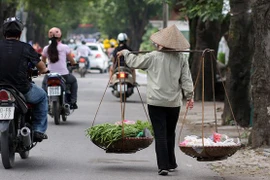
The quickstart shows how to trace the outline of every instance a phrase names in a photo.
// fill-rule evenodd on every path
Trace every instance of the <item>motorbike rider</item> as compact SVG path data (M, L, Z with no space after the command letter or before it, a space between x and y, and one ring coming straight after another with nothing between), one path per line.
M111 79L114 69L118 67L117 52L121 51L122 50L126 49L130 51L132 51L132 50L127 44L128 37L126 33L119 33L117 37L117 38L119 44L115 49L112 54L112 60L113 64L110 68L109 74ZM135 86L137 85L136 78L136 74L135 69L131 69L132 71L132 73L134 85ZM124 57L119 57L120 59L120 66L124 66L129 67L125 64ZM112 83L111 81L110 83Z
M52 43L44 47L42 55L42 60L45 64L48 57L48 69L53 73L59 73L66 80L66 84L70 84L71 86L71 100L70 109L76 109L78 108L77 103L77 96L78 86L76 77L73 74L69 73L67 66L66 60L68 59L70 61L71 65L76 65L76 63L73 57L72 58L72 53L70 49L66 44L62 44L61 42L62 34L60 29L56 27L52 27L48 32L48 36L51 42ZM48 76L46 75L43 80L42 85L43 89L46 90Z
M83 45L80 45L77 49L77 55L79 58L82 57L86 59L87 63L87 69L91 68L90 67L90 62L88 56L92 55L91 49L87 46L85 41L83 39L82 44Z
M110 42L110 48L107 49L107 54L109 58L111 57L113 52L115 49L115 43L114 42Z
M9 17L4 21L3 26L3 34L5 38L4 40L0 41L0 47L1 51L0 56L0 83L9 84L13 85L17 90L23 94L27 102L33 104L33 135L34 133L33 142L40 142L44 139L46 139L49 137L44 133L47 129L47 117L48 107L47 96L46 92L35 84L29 81L28 77L29 63L32 66L36 66L40 73L45 73L48 71L45 64L41 61L39 55L33 48L30 44L26 43L20 41L21 34L24 26L20 20L15 17Z

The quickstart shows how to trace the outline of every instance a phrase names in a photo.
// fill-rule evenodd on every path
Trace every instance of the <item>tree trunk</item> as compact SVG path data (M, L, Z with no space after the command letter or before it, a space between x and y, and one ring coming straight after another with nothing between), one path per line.
M36 33L35 28L35 16L36 16L34 12L30 10L28 13L27 24L27 32L26 34L27 42L32 41L33 41L34 44L35 42L35 31Z
M252 22L250 13L247 12L250 8L250 0L230 0L231 14L232 14L230 22L231 22L230 27L228 38L228 45L230 49L228 67L226 78L226 87L233 112L231 112L227 97L224 105L223 124L228 124L232 120L234 120L232 114L233 113L236 121L240 126L245 127L249 126L250 122L251 103L250 100L250 79L251 59L253 53L250 40L251 34Z
M46 45L48 45L48 38L45 36L43 35L48 33L46 32L45 31L45 24L41 24L38 29L38 33L36 37L37 42L39 42L40 46L43 47Z
M270 28L269 24L270 18L270 2L267 0L256 0L253 5L253 17L254 27L254 53L252 65L253 74L251 79L252 91L252 97L254 108L253 126L252 133L252 147L256 148L266 144L268 147L270 144L270 108L270 73L269 69L270 61L270 34L269 36Z
M34 44L35 43L38 42L41 47L42 45L42 47L48 44L48 40L47 35L46 37L47 32L45 32L45 25L40 18L40 15L36 14L35 12L30 10L28 13L29 15L27 19L27 41L28 41L32 40Z
M197 17L195 18L189 19L189 33L190 45L190 49L193 50L196 48L196 29L199 18ZM190 53L189 56L189 64L191 68L192 61L194 54L195 53Z
M231 101L227 101L233 99L229 96L231 95L230 90L230 81L231 77L230 77L231 75L230 68L226 68L226 80L224 86L225 84L225 92L224 107L223 112L221 116L222 120L222 125L227 125L232 123L230 122L234 122L233 121L232 111L231 111L229 102L231 102Z
M196 34L197 32L196 39L196 50L203 50L207 48L209 48L215 50L214 55L214 56L216 60L219 42L221 37L220 30L220 26L221 26L220 22L216 21L209 21L203 22L200 17L197 24ZM204 81L204 88L205 86L204 93L205 101L213 101L212 78L211 61L210 57L210 53L206 53L205 60L205 65L204 72L205 76ZM201 62L201 53L194 53L192 62L191 66L191 70L193 81L195 82L196 77L197 77ZM194 99L197 100L201 100L202 96L202 83L201 74L200 77L195 89L195 94ZM214 84L216 80L215 76L216 74L216 68L213 69L214 77ZM213 67L216 67L216 61L213 61Z
M143 11L139 8L134 8L134 6L136 6L138 2L136 1L129 0L128 2L127 0L127 6L133 11L130 11L129 18L130 24L129 30L130 34L129 36L130 40L130 46L133 50L138 51L141 43L142 42L142 38L145 32L145 27L148 25L149 21L149 10L148 6L145 6L145 8Z
M139 19L131 15L131 20L134 22L130 24L130 42L130 46L133 50L138 51L141 43L142 42L142 38L145 32L145 27L146 27L148 23L148 19L146 18ZM138 14L132 14L135 16ZM143 16L146 16L146 14L143 14Z
M14 16L15 16L17 5L18 7L18 1L16 0L11 0L7 2L0 1L0 26L1 24L0 29L0 39L3 39L3 34L2 25L4 21L7 17Z

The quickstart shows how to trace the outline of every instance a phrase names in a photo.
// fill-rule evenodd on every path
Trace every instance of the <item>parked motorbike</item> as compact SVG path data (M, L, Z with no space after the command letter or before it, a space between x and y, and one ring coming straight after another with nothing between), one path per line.
M0 130L1 134L0 139L0 147L1 153L2 163L5 169L13 168L15 159L15 153L19 153L20 157L24 159L28 158L29 152L38 142L33 142L32 116L32 109L33 105L26 102L24 97L22 93L18 91L15 87L10 84L1 83L0 86ZM37 77L38 75L38 70L35 68L30 68L28 73L29 79L32 83L32 78Z
M123 102L125 102L127 98L131 96L134 92L133 90L134 88L134 81L132 76L132 72L130 68L122 66L115 68L111 79L112 85L111 83L112 90L113 88L112 93L115 97L120 98L121 98Z
M60 117L61 115L63 121L66 121L68 116L71 114L70 104L71 98L70 85L66 83L64 78L58 73L50 73L46 75L48 76L47 80L47 88L48 100L49 108L48 112L51 117L54 118L54 122L57 126L58 125L60 124Z
M79 67L78 68L78 73L79 73L81 77L85 77L85 75L87 72L88 63L85 57L80 57L78 60Z

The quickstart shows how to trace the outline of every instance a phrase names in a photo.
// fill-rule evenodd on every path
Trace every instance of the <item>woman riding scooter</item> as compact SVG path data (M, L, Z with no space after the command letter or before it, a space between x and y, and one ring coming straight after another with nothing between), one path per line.
M54 27L49 30L48 35L49 39L51 40L51 44L47 46L44 47L42 55L42 60L45 64L48 57L48 69L49 69L51 73L59 73L66 80L66 84L70 84L71 86L71 100L70 109L77 109L78 107L76 101L77 103L77 96L78 86L76 77L73 74L69 73L67 66L66 60L68 59L71 63L71 65L75 65L76 63L72 56L72 54L70 48L66 45L61 43L61 38L62 36L60 28ZM42 86L45 91L46 89L47 76L45 76L43 80Z

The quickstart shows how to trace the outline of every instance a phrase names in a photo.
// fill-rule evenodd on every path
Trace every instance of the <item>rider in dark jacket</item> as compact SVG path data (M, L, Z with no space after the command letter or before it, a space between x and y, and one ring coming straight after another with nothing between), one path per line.
M126 49L130 51L132 51L132 50L127 44L128 37L127 36L125 33L120 33L117 38L117 39L119 43L119 44L115 49L112 54L112 60L113 64L110 68L110 77L112 76L114 69L118 67L117 52L118 52L122 50ZM120 66L124 66L129 67L125 64L124 57L119 57L120 59L119 58L120 64ZM134 69L132 69L132 74L134 82L134 85L138 84L136 82L136 74Z
M33 109L33 117L34 142L40 142L44 139L48 138L45 132L47 129L47 113L48 109L47 98L46 92L35 84L28 81L28 74L29 64L37 67L40 73L46 73L47 69L44 63L40 59L38 54L33 48L30 44L24 43L19 40L23 29L23 25L20 20L15 17L10 17L5 20L3 24L3 34L5 38L4 40L0 41L0 47L1 51L0 56L0 83L9 84L13 85L15 88L23 94L27 102L35 105Z

